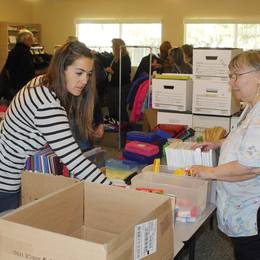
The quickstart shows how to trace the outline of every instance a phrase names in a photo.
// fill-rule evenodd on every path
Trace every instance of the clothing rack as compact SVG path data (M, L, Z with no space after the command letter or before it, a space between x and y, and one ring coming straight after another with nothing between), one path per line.
M119 67L119 121L118 140L118 147L119 151L122 147L121 140L121 107L122 99L121 101L122 83L121 75L122 69L122 48L126 47L127 48L138 48L149 49L150 53L149 52L150 57L149 62L149 81L148 100L148 108L150 104L150 97L151 87L150 89L151 83L151 71L152 55L152 51L153 47L149 46L145 46L129 45L122 45L120 46Z

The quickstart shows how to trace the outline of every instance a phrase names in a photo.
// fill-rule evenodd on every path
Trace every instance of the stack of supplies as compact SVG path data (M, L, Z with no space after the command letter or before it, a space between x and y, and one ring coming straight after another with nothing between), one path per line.
M202 137L203 141L207 141L214 142L223 139L226 135L226 130L222 127L214 127L212 128L208 128L204 129L202 133Z
M42 173L48 173L58 175L62 175L63 173L63 165L58 158L49 147L47 147L43 149L38 151L33 155L28 158L26 162L25 170Z
M187 125L183 125L165 124L158 124L154 129L155 134L162 136L166 138L171 138L180 139L183 141L187 140L188 139L193 136L195 132L194 129L190 128L187 127Z
M162 136L157 134L158 133L152 132L133 131L129 131L128 133L127 131L127 137L126 135L127 142L130 141L138 141L153 144L158 146L159 148L159 157L161 157L163 152L163 146L167 141L167 137Z
M160 157L160 153L159 148L157 145L147 143L138 141L129 141L125 146L125 148L123 152L123 156L127 159L129 160L138 162L142 164L151 164L155 158L156 158Z
M107 178L113 181L123 180L124 181L131 176L135 175L137 172L139 168L139 164L135 162L127 160L122 160L112 159L108 159L110 160L106 160L105 164L106 168L106 174Z
M203 151L199 148L195 149L195 150L192 148L193 144L192 142L182 142L179 140L175 140L169 145L165 148L167 164L169 168L173 169L180 168L188 168L192 165L196 165L215 166L217 165L217 156L214 150L204 151Z

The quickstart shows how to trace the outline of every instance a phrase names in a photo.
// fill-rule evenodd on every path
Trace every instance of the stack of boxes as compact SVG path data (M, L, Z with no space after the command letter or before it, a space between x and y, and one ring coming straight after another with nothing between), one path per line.
M198 137L205 128L211 128L216 126L223 127L229 133L231 125L231 117L240 110L240 104L233 95L228 83L229 82L228 75L229 72L228 65L231 59L242 51L242 49L220 48L195 48L193 51L193 75L186 75L186 80L183 73L180 77L180 79L176 79L178 74L165 75L161 78L155 78L152 82L152 107L158 109L157 118L157 124L179 124L186 125L193 128L196 132Z
M219 48L215 49L209 48L198 48L193 50L193 101L192 105L193 121L193 127L197 133L208 127L221 126L229 133L231 116L240 110L240 103L235 98L228 83L229 82L228 75L229 72L228 65L231 59L242 51L241 49Z

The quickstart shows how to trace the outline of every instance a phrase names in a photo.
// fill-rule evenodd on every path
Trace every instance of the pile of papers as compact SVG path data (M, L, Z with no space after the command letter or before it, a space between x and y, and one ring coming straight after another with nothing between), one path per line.
M192 166L193 165L201 165L213 167L217 165L217 158L215 150L203 151L199 148L198 148L194 150L192 147L193 143L191 142L182 142L178 140L178 141L173 142L168 146L165 149L166 155L167 165L169 169L184 168L188 168Z

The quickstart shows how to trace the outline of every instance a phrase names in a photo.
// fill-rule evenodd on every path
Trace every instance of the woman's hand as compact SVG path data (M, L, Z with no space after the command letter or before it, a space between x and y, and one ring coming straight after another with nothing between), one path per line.
M211 167L199 165L193 165L190 169L193 177L199 177L203 179L214 179L214 167Z
M220 141L212 142L207 142L195 143L192 145L192 149L202 148L200 149L203 151L209 151L210 149L214 150L219 148L221 146L222 142L222 140L218 140Z
M103 70L105 70L105 72L113 74L114 72L111 67L107 67Z

